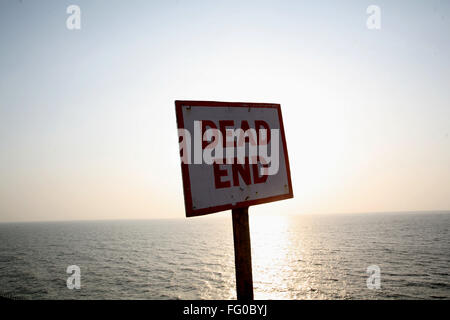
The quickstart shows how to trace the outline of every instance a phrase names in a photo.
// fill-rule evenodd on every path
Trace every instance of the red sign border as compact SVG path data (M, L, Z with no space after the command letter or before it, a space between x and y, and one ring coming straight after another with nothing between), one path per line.
M184 122L182 108L183 106L204 107L229 107L252 108L273 108L277 109L283 146L286 170L287 172L288 184L289 192L285 194L258 199L239 202L234 205L229 204L198 209L192 209L192 198L188 165L189 164L181 163L186 217L191 217L205 215L227 210L239 208L293 198L293 193L290 170L288 154L280 104L266 103L229 102L207 101L183 100L176 100L175 104L177 123L178 129L184 129Z

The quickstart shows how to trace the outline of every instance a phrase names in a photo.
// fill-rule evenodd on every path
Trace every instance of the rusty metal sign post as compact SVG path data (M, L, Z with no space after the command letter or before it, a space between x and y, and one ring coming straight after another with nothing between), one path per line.
M175 101L175 105L178 131L186 217L193 217L232 209L232 217L235 258L237 300L254 300L248 210L250 206L292 198L293 194L286 142L280 104L203 101Z
M236 288L237 292L237 299L245 301L252 300L254 299L253 290L252 263L251 262L251 250L249 226L248 207L245 208L232 209L233 234L235 255Z

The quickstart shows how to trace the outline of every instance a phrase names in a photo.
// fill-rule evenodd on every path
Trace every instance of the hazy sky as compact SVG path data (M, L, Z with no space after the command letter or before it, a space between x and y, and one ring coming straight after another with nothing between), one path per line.
M174 107L174 99L264 102L281 103L292 172L294 199L253 207L250 212L280 214L428 210L449 210L450 203L450 1L444 1L173 1L76 1L1 0L0 6L0 221L88 219L184 218L184 207ZM66 9L71 3L81 7L81 30L68 30ZM381 30L368 30L366 8L373 3L381 8Z

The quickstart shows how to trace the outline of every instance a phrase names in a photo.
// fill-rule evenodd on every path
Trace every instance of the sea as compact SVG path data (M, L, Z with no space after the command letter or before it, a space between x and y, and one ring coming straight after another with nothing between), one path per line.
M46 299L236 299L235 272L231 214L218 217L208 216L183 219L13 223L0 223L0 297L37 300ZM450 212L343 214L325 215L259 216L250 212L250 229L252 252L253 279L255 299L450 299ZM67 280L73 285L74 273L68 266L78 266L80 288L68 288Z

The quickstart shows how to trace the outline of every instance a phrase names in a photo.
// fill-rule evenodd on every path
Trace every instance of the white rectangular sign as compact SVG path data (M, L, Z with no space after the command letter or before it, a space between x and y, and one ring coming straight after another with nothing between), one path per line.
M286 143L280 105L276 104L199 101L175 101L178 129L186 214L187 217L206 214L291 198L293 194Z

